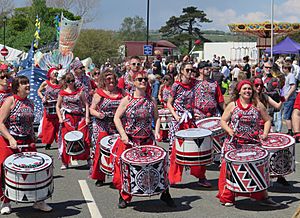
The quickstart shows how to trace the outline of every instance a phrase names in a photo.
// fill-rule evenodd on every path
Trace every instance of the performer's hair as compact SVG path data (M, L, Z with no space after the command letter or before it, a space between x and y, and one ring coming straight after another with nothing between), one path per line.
M186 66L187 65L192 65L192 63L190 62L183 62L180 67L179 78L180 83L182 79L181 76L182 78L182 72Z
M105 80L107 76L112 75L114 77L115 81L115 85L117 86L117 76L114 70L107 68L109 69L104 70L100 75L98 79L98 85L99 83L98 87L104 89L106 86L106 82Z
M263 90L262 89L261 93L256 93L256 97L257 96L259 101L267 108L268 107L268 103L267 99L263 93L265 91ZM255 83L253 82L257 79L260 79L263 85L263 82L261 78L257 76L252 77L250 80L252 83L253 84Z
M75 76L72 74L74 73L68 72L64 75L63 81L64 79L64 81L62 89L66 89L68 85L67 81L70 79L75 79ZM75 89L77 89L76 84L75 86L75 82L74 85Z
M258 102L258 97L256 91L254 89L253 84L251 85L252 91L252 95L250 99L254 106L257 106ZM237 84L234 88L232 96L230 101L233 102L237 101L239 98L239 93L238 86Z
M18 89L20 86L20 84L27 84L29 83L29 79L25 76L24 75L20 75L20 76L15 77L12 82L12 92L13 94L17 94L18 90Z
M141 58L138 56L131 56L130 61L133 59L135 59L141 61Z

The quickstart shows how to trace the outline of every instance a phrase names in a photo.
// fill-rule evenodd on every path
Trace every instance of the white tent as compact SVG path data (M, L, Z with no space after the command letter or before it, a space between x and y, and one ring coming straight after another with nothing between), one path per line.
M24 52L17 49L16 49L6 46L6 47L8 50L8 54L5 58L7 62L12 62L16 61L18 64L20 60L27 56L27 53ZM1 54L0 56L0 61L3 62L4 60L4 58ZM0 44L0 50L4 47L3 44Z

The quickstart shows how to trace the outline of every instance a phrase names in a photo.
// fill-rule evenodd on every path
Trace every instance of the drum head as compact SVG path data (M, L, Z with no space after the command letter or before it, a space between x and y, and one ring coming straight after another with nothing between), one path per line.
M191 138L189 139L202 138L207 137L213 134L212 133L210 130L199 128L189 128L191 129L181 130L175 133L175 136L181 138L186 138L184 139Z
M167 109L160 109L159 111L158 109L158 114L161 115L169 115L170 114L171 115L170 111Z
M290 146L295 144L295 140L293 137L286 134L278 133L269 133L267 139L263 141L262 142L262 147L268 150L275 149L281 149L285 148L290 147Z
M10 156L6 159L4 163L5 167L11 170L25 172L34 172L42 170L48 167L52 164L52 158L47 155L43 153L35 152L23 152L21 153L17 153Z
M122 161L123 161L130 164L146 164L153 163L160 160L164 159L166 155L166 151L162 148L157 146L146 145L148 146L139 146L138 148L136 147L131 148L124 151L121 156Z
M253 148L249 148L235 149L230 151L225 154L225 160L231 162L238 162L242 163L252 161L256 161L264 159L267 157L268 157L269 153L264 149L257 147L251 147Z
M113 134L115 135L111 135L103 137L100 141L100 143L101 147L112 148L115 144L119 136L118 134Z
M221 129L221 118L219 117L210 117L212 118L208 118L200 120L196 122L197 127L207 129L213 132L214 132Z
M77 141L83 138L83 133L79 131L69 131L71 132L66 133L64 137L65 140L68 141Z

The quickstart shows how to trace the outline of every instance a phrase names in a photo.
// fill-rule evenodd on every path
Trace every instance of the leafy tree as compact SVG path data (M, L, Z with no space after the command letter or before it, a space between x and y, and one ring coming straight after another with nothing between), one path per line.
M122 24L121 23L121 27L119 31L119 36L121 40L126 41L141 41L146 39L146 27L145 22L143 18L138 16L136 16L132 18L130 17L125 17Z
M183 8L183 14L178 17L172 16L166 23L166 25L161 27L159 31L161 32L163 37L166 38L178 46L182 46L185 47L185 42L188 42L188 50L190 51L192 48L194 40L199 39L203 42L208 41L202 34L204 34L200 31L201 23L208 23L213 21L208 19L206 14L203 10L198 10L197 7L190 6L192 7Z
M74 55L79 57L83 59L86 58L91 57L94 63L100 65L98 64L103 63L105 62L107 58L116 57L118 56L118 47L122 44L121 42L117 37L117 33L112 31L99 30L91 29L87 29L81 31L80 35L75 47L74 54Z

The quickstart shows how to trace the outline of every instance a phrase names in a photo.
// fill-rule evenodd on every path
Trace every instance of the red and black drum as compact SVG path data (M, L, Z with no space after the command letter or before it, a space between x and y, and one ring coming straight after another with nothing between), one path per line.
M267 139L263 141L262 142L262 147L267 150L269 151L270 155L269 159L270 167L270 175L273 176L283 176L294 172L295 170L295 139L292 137L286 134L278 133L269 133Z
M220 160L220 156L224 140L226 139L227 135L224 129L221 128L221 118L219 117L209 117L211 118L207 118L197 121L196 124L198 128L202 128L210 130L212 132L213 146L215 159L216 161Z
M158 112L160 120L160 129L163 130L167 130L168 132L169 128L169 124L172 120L172 115L168 109L161 109L159 110L158 111Z
M270 176L268 158L269 160L269 155L268 151L259 147L246 147L248 148L236 149L230 151L225 154L226 166L226 174L227 188L233 192L244 193L252 193L262 191L267 189L270 185Z
M162 148L157 146L152 146L149 145L145 146L135 147L125 150L122 154L120 159L121 171L122 190L132 195L139 196L149 196L159 194L168 188L169 184L168 179L168 159L166 151Z
M53 163L52 158L45 154L36 152L25 152L13 154L7 158L4 163L5 185L5 196L11 200L17 202L25 203L29 203L41 201L47 199L51 197L54 190L53 177Z
M115 156L112 151L119 137L118 133L113 135L110 135L102 138L100 141L100 151L101 155L100 164L100 170L106 174L107 175L112 175L113 173L113 160L111 160L111 156Z
M210 130L198 128L189 128L191 129L181 130L175 133L176 139L175 137L176 159L176 163L180 165L192 166L205 165L211 164L213 160L213 152L211 135L212 133Z

